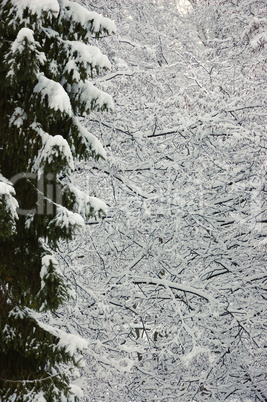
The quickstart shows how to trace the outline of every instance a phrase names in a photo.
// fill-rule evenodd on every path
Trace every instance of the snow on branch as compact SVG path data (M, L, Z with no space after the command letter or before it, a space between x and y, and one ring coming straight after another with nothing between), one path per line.
M76 228L82 228L84 225L84 221L82 217L82 216L77 213L74 213L66 208L58 204L57 205L57 213L54 219L49 223L49 227L52 229L53 227L57 227L61 230L67 231L66 232L66 233L70 233Z
M11 47L13 53L15 53L17 50L20 54L21 53L24 51L25 45L24 43L26 39L29 43L34 43L35 41L33 35L33 31L30 29L26 28L22 28L18 33L16 38Z
M97 88L87 80L83 83L73 84L72 89L73 93L77 96L81 105L82 115L85 111L85 113L89 113L93 110L101 111L106 109L109 110L114 110L114 104L111 96Z
M9 71L7 72L7 76L12 82L16 83L19 78L15 78L20 70L20 76L26 74L25 68L25 64L29 63L31 67L31 77L32 77L39 72L39 67L43 65L47 61L46 57L44 53L40 51L40 44L34 40L34 33L31 29L25 28L20 29L14 41L11 46L11 50L6 54L4 58L7 63L9 67Z
M107 205L101 200L95 197L89 196L84 192L72 185L67 185L66 187L71 193L74 196L75 200L73 207L73 210L84 218L86 219L93 216L96 218L99 216L103 215L107 215Z
M54 270L57 274L62 275L62 272L59 270L58 265L59 265L57 261L53 256L48 254L42 257L42 267L40 272L41 284L41 288L42 290L45 286L45 279L48 274L49 276L49 270L51 263L53 266Z
M49 12L50 12L56 16L58 15L59 11L59 4L57 0L47 0L43 1L37 0L11 0L11 3L16 7L17 15L18 18L23 19L23 15L27 7L32 14L36 14L39 18L41 17L44 11ZM8 1L9 0L4 0L3 5L5 5Z
M84 349L88 348L88 342L84 339L79 336L67 333L57 328L51 326L40 321L39 318L42 317L41 314L28 308L23 308L16 306L9 312L9 317L16 319L23 319L26 317L33 319L36 324L41 328L50 334L54 336L59 339L59 340L56 346L60 348L66 348L66 352L73 356L78 353L78 354ZM10 337L15 335L11 333Z
M196 295L203 298L212 303L217 303L216 299L204 292L198 289L185 285L162 279L150 277L132 277L133 282L136 284L142 284L155 285L164 286L164 287L178 290Z
M17 201L15 197L14 198L15 192L15 191L11 183L3 176L2 176L0 172L0 211L2 206L2 209L3 207L5 211L2 211L2 215L5 212L7 213L9 217L9 221L11 225L11 232L14 232L15 228L15 219L18 219L17 210L19 206Z
M39 307L38 311L43 312L49 309L55 297L62 302L74 298L75 293L69 286L65 286L63 273L57 261L52 254L47 254L42 256L41 261L41 267L40 274L41 284L40 289L37 295L36 294L36 299L39 303ZM59 304L58 302L54 302L54 308L57 308Z
M61 111L71 116L72 114L72 110L70 101L69 97L67 93L64 89L59 83L49 79L43 75L41 72L38 76L38 84L34 88L34 93L41 93L41 98L43 101L46 97L48 101L48 106L52 109Z
M109 34L116 33L116 28L114 22L107 18L106 18L95 12L91 12L86 9L77 3L71 2L68 0L58 0L63 14L63 18L66 18L67 20L71 20L80 25L88 29L88 31L96 33L101 33L103 30Z
M5 196L7 205L9 211L13 217L17 218L16 208L18 207L18 203L16 199L12 196L15 195L15 191L13 187L9 184L1 182L0 183L0 196Z
M68 171L74 170L74 166L73 157L69 146L67 141L60 135L52 136L45 132L39 127L35 124L31 126L39 131L37 132L41 137L43 143L42 147L39 151L32 168L32 172L38 172L39 177L43 173L46 166L53 164L54 161L57 161L57 166L62 166L62 170L64 167L64 171ZM59 161L62 163L58 163Z
M135 361L132 359L127 358L117 359L108 358L108 360L105 356L100 356L95 358L101 363L105 365L110 366L122 373L126 373L124 372L130 373L135 364Z
M72 56L75 51L76 53L75 62L81 63L86 63L90 65L94 68L95 67L110 69L111 68L111 64L106 55L103 55L99 48L95 46L88 45L79 41L66 41L66 45L69 45L71 55L72 53Z
M24 122L27 118L27 115L24 110L20 107L16 107L11 117L10 118L9 123L10 127L12 125L17 127L18 128L22 127L22 126Z
M76 335L70 334L37 320L38 326L59 339L59 341L57 345L57 346L61 348L61 347L66 348L66 352L70 354L72 356L79 352L88 347L88 344L86 340Z
M76 117L74 117L73 120L74 125L78 128L80 137L81 137L82 143L83 143L87 146L85 147L91 149L92 154L96 156L97 157L101 157L102 159L106 159L106 153L102 145L98 139L92 134L90 133L81 125Z

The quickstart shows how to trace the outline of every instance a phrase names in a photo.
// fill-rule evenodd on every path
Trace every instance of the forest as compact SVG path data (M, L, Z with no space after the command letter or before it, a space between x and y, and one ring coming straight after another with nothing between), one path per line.
M54 0L0 0L0 334L0 401L126 401L130 402L157 401L213 401L267 401L266 355L266 203L266 6L261 0Z

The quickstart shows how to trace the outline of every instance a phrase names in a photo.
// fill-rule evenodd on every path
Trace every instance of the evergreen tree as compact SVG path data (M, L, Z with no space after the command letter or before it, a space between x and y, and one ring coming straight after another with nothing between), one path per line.
M102 69L109 69L110 63L98 48L89 44L92 39L114 32L115 28L111 21L68 0L45 0L41 1L1 0L0 9L0 207L0 400L35 401L76 400L79 396L78 388L70 385L72 369L81 363L81 351L85 345L85 341L46 324L41 319L42 312L54 310L73 295L65 281L53 253L57 248L59 241L71 239L75 229L84 225L84 219L105 215L105 205L102 201L84 194L71 184L69 174L74 168L74 158L105 158L105 151L97 139L80 124L78 117L85 115L94 109L99 111L112 109L113 103L111 97L93 86L88 80Z

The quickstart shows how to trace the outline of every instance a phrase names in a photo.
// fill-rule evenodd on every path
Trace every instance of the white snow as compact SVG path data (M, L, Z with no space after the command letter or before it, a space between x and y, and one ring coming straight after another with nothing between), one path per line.
M30 29L26 28L22 28L18 33L16 38L14 42L12 43L11 48L11 52L14 53L23 53L25 49L26 43L30 50L35 53L36 58L39 62L42 66L46 60L46 57L44 53L39 51L38 49L39 47L39 43L34 40L33 31ZM14 75L14 61L12 57L11 59L8 53L7 58L8 63L9 62L10 66L10 70L7 75L8 77Z
M126 372L130 373L132 369L135 364L135 361L131 359L127 358L117 359L119 360L113 359L107 359L106 357L102 356L100 357L98 357L98 361L106 365L112 366L113 367L117 370L123 373Z
M74 228L79 228L84 227L85 224L83 219L82 216L77 213L74 213L69 210L63 206L57 205L57 213L54 219L50 222L49 227L51 224L51 226L55 224L59 227L68 231L69 229L70 231Z
M83 397L83 393L82 389L78 386L74 384L70 384L71 392L73 395L79 399L81 399Z
M191 351L183 356L181 358L182 362L187 366L190 364L193 359L197 357L201 354L206 353L204 354L209 354L209 350L203 347L197 346L194 345Z
M93 28L94 32L99 32L103 29L107 30L109 34L116 32L116 28L114 22L109 19L104 17L96 12L91 12L86 9L77 3L71 2L68 0L58 0L62 11L64 12L64 17L71 20L71 19L85 27L88 26L88 30L90 27L90 23L92 20Z
M38 392L38 394L34 396L34 402L46 402L46 400L44 396L44 392L43 391L39 391L41 392Z
M66 348L66 352L71 356L76 356L78 361L82 359L80 352L88 347L88 342L84 339L77 335L70 334L50 325L44 323L39 319L42 318L42 314L39 313L28 308L24 308L22 309L16 306L9 312L9 316L14 318L23 320L26 316L34 319L40 328L52 335L58 338L58 343L54 345L56 349L57 347ZM6 325L3 331L5 335L14 338L16 335L12 327ZM77 387L73 385L72 389L75 394L81 395L81 393ZM54 370L55 374L57 372Z
M0 178L1 182L0 183L0 195L13 194L15 193L15 191L11 184L4 176L0 173Z
M185 15L191 11L193 7L192 6L190 2L191 1L185 0L178 0L177 3L177 7L178 11L181 15Z
M255 36L250 42L250 43L253 48L257 48L262 42L262 44L266 43L267 39L267 34L264 32L262 32L256 35Z
M11 183L3 176L2 176L0 172L0 198L4 197L6 205L7 210L10 215L12 220L18 219L17 210L19 206L18 202L14 196L15 195L15 191ZM15 229L15 228L16 227L12 228Z
M102 210L106 215L107 213L107 205L101 200L96 197L88 196L87 197L87 198L92 207L95 211L100 211Z
M37 130L42 139L43 145L41 149L38 153L38 155L34 162L32 169L33 172L38 172L38 176L40 177L44 170L44 166L47 164L51 164L56 158L60 157L65 159L66 167L65 169L68 171L74 170L74 165L73 158L68 142L60 135L52 136L42 130L41 128L34 124L33 128Z
M101 200L95 197L89 196L84 192L72 185L68 185L69 190L75 195L76 202L74 205L74 210L78 213L83 217L85 218L91 213L93 208L93 214L96 215L102 211L106 216L107 212L107 205Z
M71 50L71 53L77 52L77 56L75 57L75 61L91 64L93 68L94 67L99 66L97 67L110 69L111 68L111 64L106 55L103 55L99 48L98 48L94 46L88 45L78 41L66 41L66 44L70 46Z
M44 278L48 275L49 271L49 267L51 263L53 266L53 271L56 272L61 275L61 271L58 268L58 263L56 259L51 255L44 255L46 256L42 257L42 265L40 273L41 283L41 289L43 289L45 285L45 283Z
M81 80L79 71L81 64L87 69L89 74L91 69L96 68L102 68L109 69L111 68L111 64L107 56L102 54L102 53L97 47L88 45L84 43L77 41L65 41L63 46L66 46L68 54L68 61L64 69L64 72L72 73L72 79L78 83Z
M72 88L75 94L76 92L79 97L81 102L85 103L85 105L86 109L90 111L92 107L92 103L96 109L99 110L106 105L107 109L112 110L114 110L114 104L111 96L95 87L92 83L87 80L83 83L75 84L73 84Z
M257 243L255 247L261 248L265 248L267 245L267 238L265 238L263 239Z
M25 8L29 8L32 14L37 14L38 17L42 17L41 16L44 11L51 11L53 14L58 15L59 11L59 4L57 0L47 0L43 1L37 0L11 0L11 2L17 9L17 17L18 15L20 19L21 17L22 19ZM7 0L5 0L3 4L7 3Z
M17 318L22 319L24 318L26 314L26 310L25 309L21 309L17 306L16 306L9 312L8 316L17 319Z
M168 280L156 278L154 277L144 277L146 276L138 277L134 276L133 278L135 282L137 282L151 284L161 285L167 288L169 287L172 288L185 292L191 293L199 296L203 298L212 303L217 304L217 301L209 294L191 286L173 282Z
M67 160L69 166L73 171L74 167L74 166L71 152L68 144L66 140L60 135L55 135L57 136L49 136L49 137L45 143L44 147L42 150L41 160L45 160L48 163L50 163L61 154L63 154Z
M25 120L27 119L27 115L23 109L19 107L15 108L14 112L11 117L9 121L9 124L12 125L12 124L18 128L22 126L24 121Z
M66 71L70 73L72 71L73 71L72 75L72 79L77 82L79 82L80 78L80 75L78 71L77 72L77 67L74 60L71 58L67 63L64 69L64 74Z
M25 45L24 47L23 41L24 42L26 38L28 42L30 42L34 43L35 41L33 35L34 32L30 29L26 28L22 28L18 33L16 39L12 44L11 48L13 53L14 53L18 50L21 53L24 49Z
M58 110L72 116L72 110L70 101L69 97L67 93L64 89L59 83L49 79L42 74L41 72L38 76L38 84L34 88L34 93L40 93L42 100L47 96L48 100L48 104L51 109Z
M98 155L104 159L106 159L106 153L102 145L98 139L92 134L90 133L81 125L76 117L73 117L73 122L78 128L84 144L90 149L97 155Z
M66 347L66 351L72 356L82 350L87 348L88 346L88 342L84 339L79 336L71 334L69 334L59 329L55 328L40 321L37 321L39 326L40 327L51 334L59 338L58 346L61 347Z

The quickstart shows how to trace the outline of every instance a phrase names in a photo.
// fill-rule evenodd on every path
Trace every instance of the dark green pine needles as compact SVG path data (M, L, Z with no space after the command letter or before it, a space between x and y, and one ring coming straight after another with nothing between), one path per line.
M59 241L71 239L75 229L84 225L84 219L104 215L106 207L102 201L86 195L72 185L62 181L74 168L74 158L105 158L105 152L99 141L81 125L78 118L94 110L108 110L114 108L111 97L93 86L89 80L94 74L111 66L108 60L97 47L89 45L91 37L98 38L101 33L110 34L116 30L111 21L68 0L41 0L37 2L14 0L1 0L0 5L0 206L0 400L35 401L77 400L80 391L70 384L72 368L80 364L82 350L85 346L84 340L42 323L41 313L48 310L52 311L71 297L71 289L67 286L53 253Z

